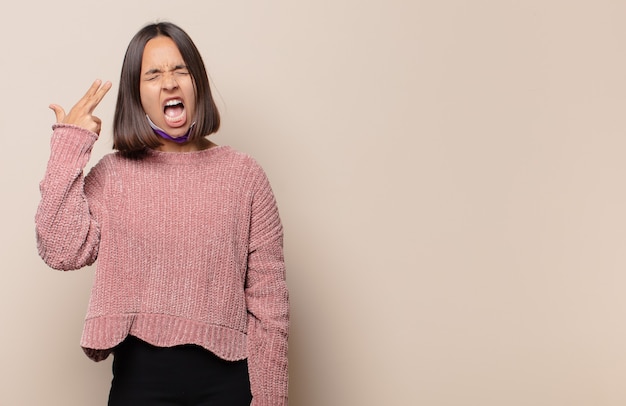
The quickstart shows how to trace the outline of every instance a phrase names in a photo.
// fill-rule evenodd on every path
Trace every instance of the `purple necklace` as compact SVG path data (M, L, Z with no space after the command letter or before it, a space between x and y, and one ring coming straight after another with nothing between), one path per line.
M162 129L154 124L147 114L146 117L150 126L154 132L156 134L160 136L165 139L178 143L182 143L187 142L190 134L192 130L195 125L195 122L191 124L187 132L183 135L179 137L173 137L168 134Z

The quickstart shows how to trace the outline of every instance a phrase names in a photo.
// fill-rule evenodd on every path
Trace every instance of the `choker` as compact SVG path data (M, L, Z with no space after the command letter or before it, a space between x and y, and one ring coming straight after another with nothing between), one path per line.
M156 134L160 136L165 139L178 143L182 143L187 142L190 134L192 130L195 125L195 122L191 124L187 132L183 135L179 137L173 137L168 134L162 129L152 122L150 118L146 115L148 121L150 126L154 132Z

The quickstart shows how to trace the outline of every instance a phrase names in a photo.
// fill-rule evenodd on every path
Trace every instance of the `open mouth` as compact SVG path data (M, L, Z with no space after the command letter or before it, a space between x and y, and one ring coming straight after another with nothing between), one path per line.
M166 102L163 110L164 112L164 117L167 124L174 126L180 125L184 123L186 118L186 112L182 100L178 99L173 99Z

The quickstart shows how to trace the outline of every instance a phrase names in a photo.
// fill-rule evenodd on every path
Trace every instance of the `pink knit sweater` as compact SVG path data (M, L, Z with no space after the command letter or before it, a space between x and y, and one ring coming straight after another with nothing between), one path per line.
M35 219L39 254L50 267L62 270L78 269L98 261L81 343L87 355L97 361L105 359L129 333L157 346L197 343L228 361L247 358L254 405L287 405L287 347L289 308L282 247L283 231L274 197L265 173L254 159L227 146L220 146L197 152L175 153L151 151L142 159L127 159L116 153L107 154L85 177L82 173L98 135L75 126L56 124L52 135L50 160L40 187L42 197Z

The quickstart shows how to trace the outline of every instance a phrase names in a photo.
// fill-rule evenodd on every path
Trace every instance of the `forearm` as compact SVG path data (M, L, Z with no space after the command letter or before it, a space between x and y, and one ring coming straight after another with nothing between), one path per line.
M55 125L51 143L51 153L44 178L40 184L41 198L35 218L36 235L39 254L48 265L56 269L68 270L81 268L94 262L97 255L99 236L99 228L92 216L84 191L84 177L83 170L89 159L93 145L98 136L94 133L74 126L62 125Z
M253 401L253 406L278 405L287 405L288 393L288 360L289 298L285 275L284 262L282 252L282 238L259 248L249 256L248 286L246 292L249 313L248 334L248 358Z

